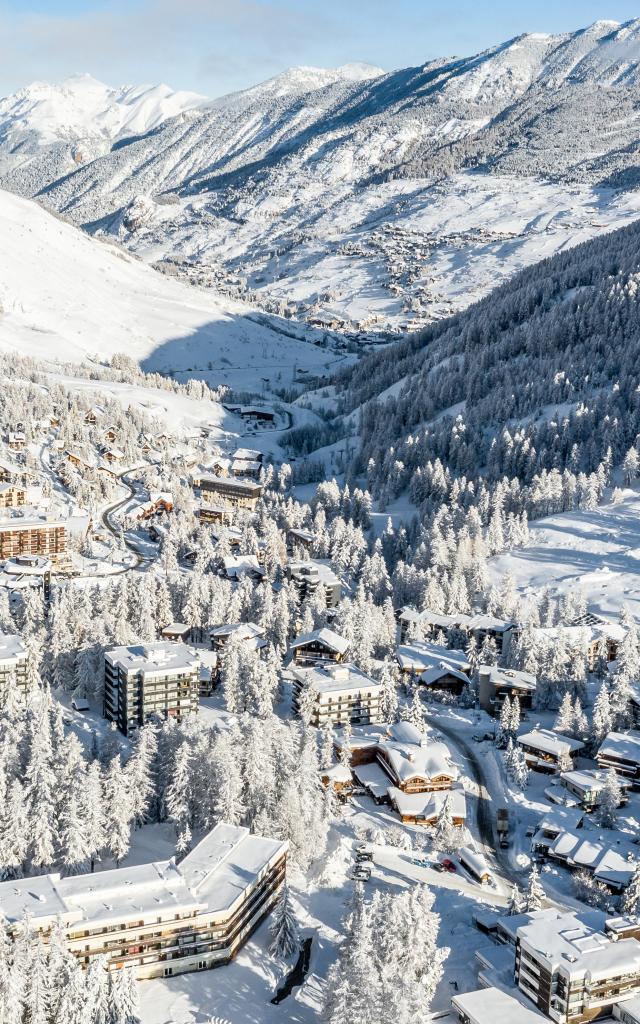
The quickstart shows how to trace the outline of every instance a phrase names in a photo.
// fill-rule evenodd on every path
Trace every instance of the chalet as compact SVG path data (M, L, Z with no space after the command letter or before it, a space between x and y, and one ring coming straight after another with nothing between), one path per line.
M115 426L110 426L101 432L102 441L109 445L113 444L116 440L117 436L117 432Z
M223 558L224 571L228 580L237 582L246 577L255 580L261 580L264 576L264 571L261 567L257 555L243 555L238 557L232 556L227 556Z
M480 665L478 669L480 706L491 715L499 715L503 704L506 698L513 699L517 696L521 709L531 708L533 696L537 685L535 675L527 672L510 669L502 669L494 666Z
M258 480L260 476L261 465L258 461L239 460L235 459L231 465L231 473L234 477L247 478Z
M103 459L109 464L120 463L125 457L125 453L120 449L115 447L111 447L103 450L101 454Z
M234 461L246 461L262 463L264 458L263 453L257 450L244 448L239 448L234 452L232 457Z
M572 870L586 871L598 882L606 886L613 893L621 893L628 885L633 875L637 857L637 846L623 837L607 839L604 834L594 836L592 832L564 831L559 833L548 849L548 857L563 864Z
M471 666L463 651L449 649L434 643L416 641L399 646L396 651L396 659L403 674L410 675L414 680L431 689L443 690L459 696L470 683Z
M531 841L531 853L547 856L551 848L560 835L583 828L584 814L580 808L569 806L555 806L546 810L542 818L537 821L535 831Z
M94 406L85 413L84 420L85 424L93 425L97 424L98 420L104 415L104 411L100 408L96 406Z
M603 790L605 786L608 774L607 770L591 770L584 769L561 772L559 781L562 792L575 799L576 803L585 811L590 812L594 810L600 802ZM621 805L628 801L628 791L631 787L632 783L630 779L621 776L619 783L622 795Z
M292 528L287 531L287 549L290 555L295 555L298 551L311 552L316 541L316 535L310 531Z
M26 444L26 434L22 431L13 431L8 433L7 442L8 447L11 451L20 452L24 451Z
M162 629L160 635L162 640L177 642L188 643L191 637L191 626L185 623L173 622Z
M14 463L6 460L0 459L0 482L6 483L12 481L15 477L24 471Z
M287 576L296 588L301 601L307 599L320 588L324 590L326 605L329 610L338 606L342 596L343 584L327 562L310 559L305 561L289 561L287 568Z
M487 615L443 615L426 610L419 612L415 608L405 607L398 612L399 639L402 644L409 635L416 634L428 640L434 640L443 635L447 637L453 633L459 633L469 637L473 636L479 648L487 637L494 641L499 654L506 650L514 629L513 623Z
M627 631L619 624L607 621L588 613L573 625L558 627L540 627L535 630L536 636L550 643L562 642L568 646L585 652L589 671L594 672L600 667L615 661L619 646Z
M208 475L202 475L199 479L199 486L202 499L208 502L211 498L215 504L220 504L229 508L241 508L253 510L262 494L262 486L258 483L250 480L226 479Z
M571 769L573 765L573 760L576 755L585 745L582 741L565 736L548 729L537 729L528 733L518 736L516 741L519 747L523 750L527 764L531 768L538 771L555 773Z
M225 624L215 627L209 631L211 650L218 651L222 650L229 640L245 642L255 649L260 649L266 645L264 638L264 628L251 622L242 623Z
M200 522L208 524L214 523L225 524L230 524L233 519L233 511L227 507L220 505L215 505L201 504L196 510L196 515Z
M95 457L83 448L77 447L66 449L63 454L63 457L65 461L73 466L81 472L96 469L97 461Z
M0 508L19 507L26 505L26 488L10 483L0 483Z
M487 615L475 615L467 618L462 627L467 634L474 637L477 645L480 649L486 638L494 641L499 655L505 652L511 639L514 628L513 623Z
M256 422L273 423L276 418L275 412L271 407L253 406L241 406L238 414L247 422Z
M381 722L381 703L383 688L381 684L353 665L326 661L295 668L291 673L293 684L293 708L299 713L304 691L310 691L313 697L311 725L320 726L328 722L335 724L350 722L356 725Z
M103 961L110 972L129 967L138 979L163 978L216 967L229 962L270 911L277 900L286 872L287 842L250 834L248 828L220 822L177 864L175 858L155 862L62 878L57 872L28 879L0 882L0 899L4 921L11 935L19 935L24 920L28 918L31 928L47 939L55 926L60 929L65 948L86 968L96 961Z
M337 795L344 800L346 798L351 795L353 788L353 780L351 771L344 765L338 763L327 769L321 771L320 776L322 782L325 787L332 786Z
M390 803L405 823L431 825L437 821L447 795L455 825L462 826L467 818L463 786L458 784L458 771L450 762L449 751L443 743L434 741L408 722L401 722L394 725L355 731L349 742L350 758L355 777L377 803ZM343 740L339 736L334 743L338 751L342 750Z
M348 649L348 641L326 627L323 627L310 633L299 636L290 644L290 650L293 655L293 661L297 664L302 664L326 661L341 662Z
M630 731L626 732L610 732L601 743L596 755L597 765L602 769L613 768L617 774L629 780L635 788L640 788L640 732Z

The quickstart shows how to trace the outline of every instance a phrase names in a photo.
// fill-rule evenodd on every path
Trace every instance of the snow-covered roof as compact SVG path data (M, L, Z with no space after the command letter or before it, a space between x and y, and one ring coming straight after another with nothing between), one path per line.
M576 769L560 773L560 777L561 781L573 787L583 793L590 792L598 793L605 785L608 775L608 771L603 769L596 769L592 770L582 769ZM623 788L629 788L632 784L630 780L622 777L618 777L618 784Z
M227 576L237 578L249 574L264 575L264 572L260 565L256 555L243 555L238 557L232 556L227 556L223 558L223 564Z
M233 454L233 460L261 462L264 454L257 450L245 448L238 448Z
M204 902L208 913L227 914L254 884L270 865L285 854L289 844L280 840L251 835L248 828L219 822L180 863L178 868L186 884L198 899Z
M0 633L0 666L9 666L22 661L26 661L27 655L27 651L24 643L21 637L17 635Z
M465 624L466 629L470 631L480 631L505 632L513 628L513 623L509 621L499 619L489 615L476 615L468 618Z
M517 737L517 744L530 746L535 749L558 757L575 752L584 746L584 742L560 734L548 729L536 729Z
M14 576L32 575L33 576L41 576L52 569L52 564L51 560L42 556L30 555L23 554L10 559L6 560L3 566L4 573Z
M438 817L447 798L449 798L451 812L454 819L466 819L466 804L464 788L460 785L455 785L449 790L438 790L430 792L416 793L406 793L396 787L389 787L388 794L394 807L402 817L414 817L419 820L434 821Z
M239 623L223 624L212 628L209 632L210 639L222 638L226 637L238 640L252 640L263 636L265 631L264 628L252 622L243 622Z
M588 869L597 880L603 881L619 886L626 884L632 876L638 851L638 847L623 839L616 839L612 837L609 841L570 831L565 831L560 833L549 848L550 855L565 861L571 866Z
M611 976L640 971L640 943L634 939L623 939L613 942L602 932L594 931L574 912L568 912L553 922L547 920L531 922L518 930L518 938L523 948L528 947L536 953L537 959L546 964L552 974L560 968L573 979L583 978L588 974L591 982Z
M349 645L348 641L332 630L325 626L310 633L301 635L291 642L290 649L294 650L312 643L320 643L336 653L343 655L347 650Z
M320 696L340 692L381 692L382 684L365 673L353 664L345 663L323 663L317 662L312 665L292 669L292 675L299 684L305 686L312 686Z
M349 783L352 779L352 774L349 768L341 763L337 763L329 768L321 771L321 776L323 779L327 779L335 783Z
M456 649L451 650L439 644L419 641L400 645L396 649L396 658L402 671L422 672L437 668L448 667L453 672L461 672L465 674L470 671L471 666L464 652Z
M464 684L469 684L469 677L463 672L453 668L449 665L445 663L441 664L425 671L420 674L420 682L426 686L436 686L443 678L450 677L454 677Z
M519 670L498 668L497 666L483 665L479 665L478 670L479 674L484 677L489 679L494 686L499 688L535 691L537 685L536 676L531 673Z
M200 485L206 484L207 489L218 490L233 490L239 493L249 494L258 497L262 491L262 485L254 481L243 479L224 478L206 474L202 474L199 478Z
M299 577L313 577L326 585L332 585L339 584L341 581L329 564L323 561L315 559L301 560L290 560L288 564L289 572L292 578Z
M0 521L0 532L19 530L26 530L41 529L45 527L51 528L64 527L66 522L60 519L32 518L24 518L21 516L15 516Z
M598 749L597 756L620 760L628 761L633 763L640 764L640 732L629 731L624 733L620 732L609 732Z
M538 822L537 829L549 832L559 832L578 828L583 820L584 816L584 812L580 809L557 806L545 810L543 817Z
M458 855L462 866L470 868L477 876L490 875L491 873L489 866L483 854L467 846L460 849Z
M255 473L260 472L261 465L258 461L242 459L234 459L231 467L234 474Z
M116 647L105 652L106 660L127 673L139 673L145 676L161 675L171 672L195 672L199 666L199 659L197 653L185 644L165 641L156 641L136 645Z
M435 626L440 628L444 631L451 628L465 624L470 617L461 613L457 615L446 615L437 613L427 610L419 611L411 606L406 606L401 609L398 616L401 621L423 623L430 626Z
M638 996L625 1000L620 1004L624 1011L624 1017L622 1018L625 1022L625 1024L640 1024L640 996Z
M429 734L424 734L409 722L401 722L390 726L386 735L381 737L378 743L378 749L383 755L383 762L387 763L396 779L401 783L405 783L414 778L429 779L442 776L452 779L458 779L458 770L450 761L449 750L443 742L432 740Z
M312 544L316 538L316 534L304 529L296 528L290 528L288 531L289 535L293 537Z
M19 921L28 913L35 924L44 924L61 916L65 922L98 923L102 926L147 919L155 925L158 917L173 921L176 914L201 911L213 916L226 917L265 871L287 851L287 842L251 835L248 829L221 822L178 864L170 860L62 878L56 874L0 883L0 914L9 922Z
M452 999L452 1004L461 1016L471 1024L538 1024L542 1024L549 1019L530 1006L524 1005L516 996L494 987L488 987L475 991L455 995Z

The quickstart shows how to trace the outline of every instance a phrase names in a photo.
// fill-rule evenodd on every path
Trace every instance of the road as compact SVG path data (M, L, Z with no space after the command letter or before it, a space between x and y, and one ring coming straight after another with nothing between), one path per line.
M493 817L495 806L491 799L482 762L473 748L453 727L442 722L440 717L426 713L425 718L433 728L446 736L451 743L466 759L478 790L477 805L477 817L478 831L489 862L493 861L500 874L511 883L521 885L526 872L516 870L510 862L508 856L494 841Z
M143 466L136 466L128 469L117 475L118 480L128 491L124 498L113 503L101 511L101 520L104 527L115 539L120 539L121 531L111 522L111 516L120 509L136 495L135 486L126 478L129 474ZM137 563L133 566L127 566L109 575L114 575L124 573L133 569L144 570L148 569L151 564L151 559L140 551L132 541L123 535L124 544L135 557Z

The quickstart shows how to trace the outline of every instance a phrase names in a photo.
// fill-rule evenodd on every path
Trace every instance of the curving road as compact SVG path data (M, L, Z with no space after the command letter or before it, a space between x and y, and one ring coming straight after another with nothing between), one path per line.
M128 491L126 496L103 509L100 515L101 521L104 527L114 538L119 539L121 535L120 529L113 525L111 516L136 496L135 486L126 478L134 470L143 467L139 466L130 468L118 474L117 479ZM108 575L121 574L135 569L142 570L148 569L152 561L147 555L142 553L133 542L124 536L124 543L128 550L135 556L136 562L135 566L126 566Z

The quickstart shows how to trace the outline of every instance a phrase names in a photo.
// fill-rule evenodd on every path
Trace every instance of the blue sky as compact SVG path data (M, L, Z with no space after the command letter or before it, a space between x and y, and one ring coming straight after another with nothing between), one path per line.
M640 14L640 9L622 0L561 0L532 0L480 2L471 0L225 0L0 0L0 95L9 93L35 79L59 79L76 72L87 72L111 84L164 81L174 87L191 89L213 96L250 85L295 64L334 66L351 61L365 61L388 69L419 64L437 56L473 53L525 31L563 32L579 28L599 19L624 21Z

